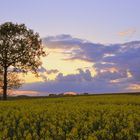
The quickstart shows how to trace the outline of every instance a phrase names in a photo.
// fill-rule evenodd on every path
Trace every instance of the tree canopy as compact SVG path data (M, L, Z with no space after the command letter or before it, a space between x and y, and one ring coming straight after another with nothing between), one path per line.
M29 71L35 73L37 73L37 70L39 66L41 66L42 63L40 58L45 55L39 34L34 32L33 30L29 29L23 24L15 24L11 22L7 22L1 25L0 26L0 66L2 67L3 75L3 98L6 99L7 99L7 86L8 80L7 75L9 67L11 70L12 68L23 72L27 72Z

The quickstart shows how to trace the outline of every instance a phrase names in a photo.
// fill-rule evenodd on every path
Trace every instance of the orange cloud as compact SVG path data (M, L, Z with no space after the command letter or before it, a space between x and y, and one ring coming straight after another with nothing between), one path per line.
M24 95L33 96L37 96L41 93L40 92L34 91L29 91L23 90L21 91L17 90L13 90L15 91L11 91L11 95L17 96L18 95Z
M99 71L103 73L104 72L111 72L112 73L119 72L118 68L114 67L110 67L112 68L106 68Z
M131 36L136 33L136 29L129 29L122 31L117 34L122 37Z
M140 84L131 84L126 88L129 90L140 91Z
M117 79L113 80L110 80L110 83L115 83L113 84L121 82L121 79Z

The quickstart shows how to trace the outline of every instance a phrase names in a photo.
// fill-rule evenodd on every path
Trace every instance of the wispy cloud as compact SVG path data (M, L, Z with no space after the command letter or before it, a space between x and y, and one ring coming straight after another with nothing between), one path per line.
M125 30L118 33L117 34L122 37L127 37L132 36L136 33L136 29L135 28L132 28Z
M140 84L131 84L126 88L129 90L135 91L133 90L137 91L140 91Z
M93 63L93 60L91 60L87 58L83 57L84 58L80 57L81 58L77 57L73 57L69 58L65 58L61 60L67 61L71 61L80 60L85 62L89 62Z
M13 90L11 94L14 95L23 95L36 96L40 95L40 92L36 91L28 90L14 90L14 92Z

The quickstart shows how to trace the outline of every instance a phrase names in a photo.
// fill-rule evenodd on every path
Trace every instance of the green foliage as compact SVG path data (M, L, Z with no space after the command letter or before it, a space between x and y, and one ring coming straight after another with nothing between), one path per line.
M101 96L85 96L69 97L53 98L31 99L18 100L14 101L0 102L0 139L4 139L9 140L13 139L16 140L20 139L27 140L136 140L140 139L140 96L134 95L103 95Z

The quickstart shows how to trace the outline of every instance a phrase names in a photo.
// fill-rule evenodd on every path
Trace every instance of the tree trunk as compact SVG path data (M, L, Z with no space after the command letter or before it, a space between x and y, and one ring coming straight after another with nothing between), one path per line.
M7 100L7 67L4 67L4 73L3 86L3 100Z

